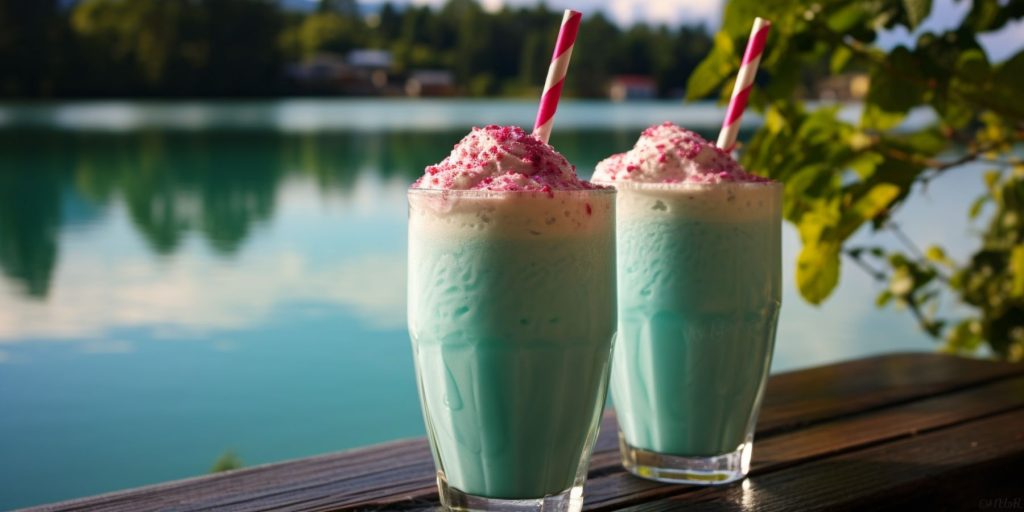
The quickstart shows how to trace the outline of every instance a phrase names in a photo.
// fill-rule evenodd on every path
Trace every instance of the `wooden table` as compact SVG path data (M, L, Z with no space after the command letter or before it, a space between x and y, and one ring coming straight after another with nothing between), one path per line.
M929 354L892 354L772 376L758 425L751 476L743 482L715 488L661 485L626 474L619 463L614 413L606 412L585 492L587 510L885 510L1024 510L1024 366ZM40 507L34 510L58 511L87 510L422 510L437 507L433 465L425 439L411 439L350 451L178 481Z

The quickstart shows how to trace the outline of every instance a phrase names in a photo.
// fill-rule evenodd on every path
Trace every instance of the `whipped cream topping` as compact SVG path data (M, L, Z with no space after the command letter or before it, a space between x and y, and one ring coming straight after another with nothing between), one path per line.
M551 146L541 141L518 127L490 125L483 128L475 128L455 145L450 155L438 164L426 167L424 175L414 183L413 188L455 190L526 191L581 190L603 188L578 178L576 168Z
M727 153L697 134L666 121L662 124L652 126L643 131L639 139L630 151L613 155L598 163L592 181L606 183L621 181L656 183L703 183L712 184L724 182L768 182L768 179L748 173Z

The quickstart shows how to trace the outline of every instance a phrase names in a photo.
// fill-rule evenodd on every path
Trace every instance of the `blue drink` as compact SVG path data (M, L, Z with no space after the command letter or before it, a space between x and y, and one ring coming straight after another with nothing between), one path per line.
M449 507L495 506L493 500L524 509L577 510L582 502L582 486L604 402L615 326L614 192L610 190L529 192L449 191L411 190L410 194L409 267L409 324L425 420L438 471L442 502Z
M708 484L725 483L743 477L748 471L754 427L770 365L781 296L781 184L769 182L683 183L672 184L619 182L617 227L619 332L615 348L611 387L621 429L620 443L625 467L639 476L663 481Z

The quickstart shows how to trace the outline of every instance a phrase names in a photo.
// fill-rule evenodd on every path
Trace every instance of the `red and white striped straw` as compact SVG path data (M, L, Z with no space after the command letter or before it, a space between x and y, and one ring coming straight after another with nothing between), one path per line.
M548 143L553 123L553 117L556 111L582 16L580 12L567 9L564 15L549 68L533 132L534 136L543 142Z
M757 16L754 21L751 33L733 90L719 137L716 146L730 152L735 145L739 129L739 122L745 110L757 71L765 46L768 33L771 26L770 22Z

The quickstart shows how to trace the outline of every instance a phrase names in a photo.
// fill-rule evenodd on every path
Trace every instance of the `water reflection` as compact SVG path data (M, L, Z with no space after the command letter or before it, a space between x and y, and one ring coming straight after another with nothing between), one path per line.
M0 266L5 276L23 284L25 293L32 297L44 297L48 291L58 252L57 235L61 222L61 177L51 169L43 168L36 171L16 169L21 166L16 154L0 170Z
M371 174L383 181L412 181L424 166L441 158L462 133L434 132L287 134L272 132L147 132L126 134L22 131L0 134L0 263L6 276L16 282L29 297L46 298L58 257L58 234L69 225L97 222L115 202L123 204L138 234L156 254L167 255L175 253L189 234L198 233L217 253L228 257L236 253L255 227L272 219L282 184L287 178L310 179L323 194L351 195L360 174ZM563 134L559 145L571 160L597 161L599 148L628 145L628 134L575 132Z

